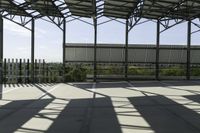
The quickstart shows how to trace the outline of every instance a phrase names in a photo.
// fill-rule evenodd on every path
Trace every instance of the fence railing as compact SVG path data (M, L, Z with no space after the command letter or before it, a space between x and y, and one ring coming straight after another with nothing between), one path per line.
M26 83L56 83L65 81L68 82L85 81L93 79L94 75L93 76L93 63L71 63L73 62L66 63L65 70L63 68L63 63L48 63L43 60L36 59L34 63L34 78L32 78L32 64L29 59L5 59L2 63L2 67L1 71L3 75L3 83L9 84ZM97 63L97 76L99 80L101 79L106 80L104 79L109 79L124 80L124 63ZM128 67L128 79L155 79L155 64L151 63L147 64L148 63L131 63ZM185 79L186 71L186 64L160 64L160 68L159 73L160 79ZM200 79L200 64L191 64L191 79Z
M62 64L60 63L46 63L45 60L37 59L35 60L34 65L33 74L34 72L33 80L31 77L32 68L31 65L32 65L29 59L5 59L3 60L2 71L3 79L3 83L31 83L33 82L38 83L42 83L49 82L47 83L54 82L61 82L62 80Z

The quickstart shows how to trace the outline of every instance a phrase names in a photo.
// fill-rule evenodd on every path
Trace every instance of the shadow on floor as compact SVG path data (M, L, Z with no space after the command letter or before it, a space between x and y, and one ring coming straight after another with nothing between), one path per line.
M3 86L4 85L0 84L0 101L3 97Z
M128 98L131 103L138 111L141 115L148 123L155 132L156 133L199 133L200 131L200 115L196 112L177 103L163 96L144 96L142 97L134 97Z
M46 94L43 96L43 97L47 95L52 98L55 99L56 97L50 93L48 92L43 88L41 88L43 87L37 84L33 84L33 86L34 86L44 93Z
M116 113L112 104L111 99L107 98L98 98L94 99L77 99L71 100L64 110L61 112L57 119L55 119L53 124L50 127L46 133L97 133L122 133L118 120L116 116Z
M134 81L130 82L133 83L134 87L159 87L178 86L176 87L181 86L179 87L184 86L198 86L200 85L200 81L188 81L182 80L176 81L176 80L174 81ZM103 88L101 89L108 88L122 88L131 87L127 84L128 82L123 81L121 82L97 82L95 88L98 89ZM93 84L94 83L72 83L73 86L78 87L84 89L91 89Z
M22 126L24 124L29 120L31 119L41 110L50 103L52 102L52 99L41 99L39 100L26 100L12 101L9 103L5 105L0 107L0 132L3 133L12 133L18 129L20 129ZM30 106L36 101L40 103L38 107L36 108L31 108L27 106Z
M67 84L69 85L83 89L91 89L93 85L93 83L70 83L72 84Z
M78 99L74 99L68 100L61 102L56 102L55 103L56 99L49 99L27 100L12 101L0 107L0 133L11 133L17 131L34 132L57 133L122 133L120 125L116 116L116 113L112 104L111 98L105 98L100 98ZM44 129L36 128L42 124L46 123L31 123L34 125L29 125L29 128L22 126L26 123L33 118L36 118L42 120L47 120L53 122L48 129ZM46 106L51 104L56 106L51 106L45 109L45 111L41 112ZM58 112L60 106L65 107L61 112ZM58 114L57 118L51 117Z
M200 95L191 95L187 96L183 96L186 98L198 103L200 103Z
M103 88L101 89L108 88L114 88L112 89L117 88L131 87L126 83L128 82L97 82L95 85L95 89L99 89ZM83 89L92 89L93 85L93 83L72 83L72 87L73 86Z

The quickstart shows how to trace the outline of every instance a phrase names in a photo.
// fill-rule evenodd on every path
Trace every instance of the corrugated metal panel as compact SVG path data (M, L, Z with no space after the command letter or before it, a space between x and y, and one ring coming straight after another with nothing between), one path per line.
M187 51L186 46L170 45L161 45L159 62L168 63L186 63L187 61ZM150 62L155 63L156 59L156 52L155 45L151 46L143 45L130 45L130 46L128 50L128 62L142 62L140 63ZM102 62L119 62L123 63L125 60L125 50L124 45L104 45L101 48L99 44L98 46L97 51L97 61ZM73 45L68 45L70 46L66 48L66 61L93 61L94 57L94 50L92 45L88 46L87 44L84 49L84 45L78 44L80 45L74 45L72 49L69 47ZM200 63L200 47L195 46L191 48L198 48L198 50L191 50L191 63Z
M191 50L191 63L200 63L200 50Z

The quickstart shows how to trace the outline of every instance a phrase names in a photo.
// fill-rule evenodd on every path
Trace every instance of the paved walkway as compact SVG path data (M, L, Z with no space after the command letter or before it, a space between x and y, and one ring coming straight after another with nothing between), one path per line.
M12 85L4 85L0 87L0 133L71 133L200 133L200 81L142 81L124 82L111 82L89 83L48 84Z

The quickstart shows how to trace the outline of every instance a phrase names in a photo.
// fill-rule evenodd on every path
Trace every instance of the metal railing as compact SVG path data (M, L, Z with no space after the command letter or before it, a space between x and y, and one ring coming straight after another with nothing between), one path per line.
M62 82L62 64L60 63L46 63L45 60L37 59L35 60L34 65L34 75L32 80L31 75L31 68L32 70L31 64L29 59L4 59L3 61L2 70L2 74L3 80L2 78L3 83L42 83L49 82L47 83L58 82Z

